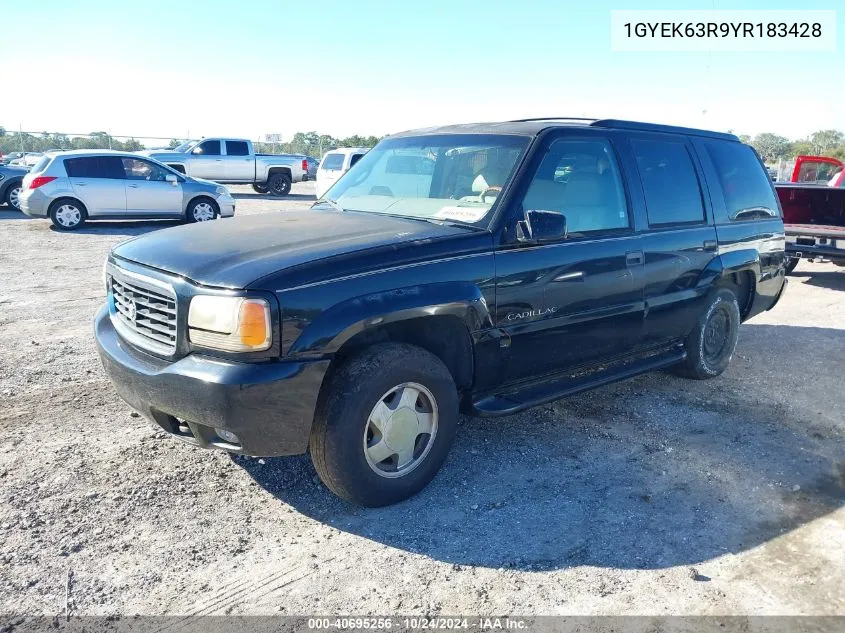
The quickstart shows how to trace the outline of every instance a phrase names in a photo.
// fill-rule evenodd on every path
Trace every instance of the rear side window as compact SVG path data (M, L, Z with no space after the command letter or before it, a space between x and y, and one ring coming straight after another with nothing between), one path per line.
M64 161L65 168L69 177L90 178L124 179L126 175L121 157L101 157L84 157L68 159Z
M350 164L350 168L356 164L363 156L363 154L355 154L351 157Z
M39 173L43 172L51 161L53 157L47 156L43 156L31 169L31 173Z
M226 141L226 147L227 155L232 156L249 156L248 145L245 141L241 141Z
M704 142L705 148L714 166L723 194L729 218L736 221L763 219L778 217L778 206L769 179L752 148L746 145L734 142Z
M217 156L221 155L221 144L219 140L208 140L210 141L205 141L192 150L192 154L202 155Z
M342 154L334 153L328 153L324 158L322 163L321 168L325 170L341 170L343 167L343 160L344 158Z
M678 224L700 223L705 220L704 208L699 183L691 157L685 143L681 141L653 140L648 139L632 139L631 144L636 159L645 197L648 217L650 226L662 226Z

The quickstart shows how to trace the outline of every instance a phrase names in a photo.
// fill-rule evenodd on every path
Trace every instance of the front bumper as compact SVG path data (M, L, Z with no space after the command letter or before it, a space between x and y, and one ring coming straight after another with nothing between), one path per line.
M193 354L171 363L138 351L118 337L105 306L95 316L95 338L104 369L121 397L131 406L152 420L167 432L185 441L203 447L214 447L237 453L258 456L275 456L301 454L307 450L311 427L320 389L330 361L239 363ZM238 443L225 441L214 429L222 429L237 435Z
M235 200L229 195L225 196L220 196L216 199L220 212L220 217L233 217L235 213Z

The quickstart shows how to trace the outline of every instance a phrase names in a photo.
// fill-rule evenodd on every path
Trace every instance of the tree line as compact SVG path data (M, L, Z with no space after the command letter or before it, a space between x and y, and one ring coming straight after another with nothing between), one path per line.
M751 145L763 159L767 163L776 163L783 159L791 159L798 155L809 155L828 156L845 160L845 134L839 130L829 129L816 131L804 139L794 140L772 133L762 133L752 137L748 135L738 135L741 141Z
M39 152L57 149L112 149L126 151L138 151L146 147L135 138L117 138L101 131L84 136L72 136L45 132L39 135L6 131L0 126L0 152L5 154L18 151ZM776 163L782 159L790 159L802 154L830 156L845 160L845 133L838 130L830 129L817 131L802 139L794 140L772 133L762 133L755 136L739 135L740 140L752 146L767 163ZM256 153L283 153L302 154L319 158L329 150L344 147L373 147L381 137L355 135L343 138L311 132L297 132L288 142L254 142ZM167 146L173 148L182 143L183 139L172 139Z
M136 138L114 137L105 132L93 132L86 136L69 136L64 134L44 132L38 135L29 133L9 132L0 127L0 151L4 154L21 151L30 152L42 152L50 150L95 149L111 149L125 151L139 151L146 147ZM341 147L373 147L381 137L355 135L343 138L312 132L297 132L288 142L254 142L256 153L282 153L303 154L319 158L327 151ZM185 139L173 139L165 145L172 149L182 143Z

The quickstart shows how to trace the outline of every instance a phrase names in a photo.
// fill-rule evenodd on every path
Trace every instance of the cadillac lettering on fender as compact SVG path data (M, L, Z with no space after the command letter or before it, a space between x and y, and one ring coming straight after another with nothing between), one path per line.
M557 312L558 308L556 307L546 308L538 309L517 313L509 313L505 318L510 321L553 314Z
M778 202L764 167L752 149L728 134L623 121L547 119L450 126L396 134L377 144L306 212L257 215L156 231L115 246L105 263L106 303L95 319L96 340L105 369L122 398L175 438L199 446L258 456L310 454L320 478L339 496L364 505L388 505L418 492L436 475L454 439L460 411L477 416L506 415L615 380L666 367L696 380L718 376L729 365L741 322L776 305L784 287L784 228Z

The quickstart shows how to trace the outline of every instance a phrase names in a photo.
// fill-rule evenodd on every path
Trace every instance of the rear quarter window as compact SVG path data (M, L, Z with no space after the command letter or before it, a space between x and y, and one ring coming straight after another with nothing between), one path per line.
M343 154L334 153L330 153L325 156L321 165L321 169L326 170L338 170L342 169L343 165L344 158Z
M31 173L42 173L52 161L54 157L48 156L44 156L30 169Z
M704 145L718 177L729 218L734 221L742 221L768 219L779 216L778 205L769 178L753 149L749 146L735 142L706 141Z

